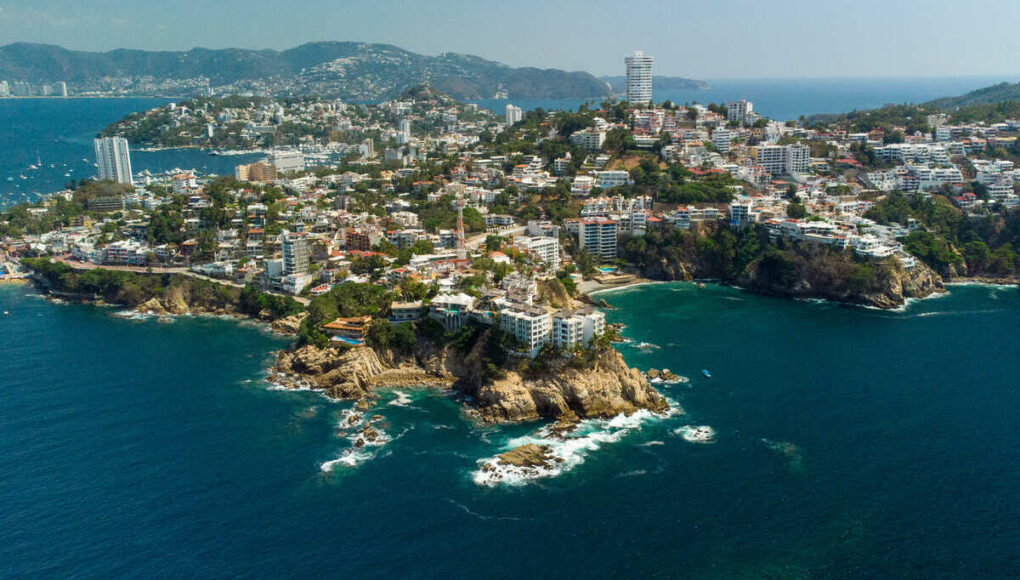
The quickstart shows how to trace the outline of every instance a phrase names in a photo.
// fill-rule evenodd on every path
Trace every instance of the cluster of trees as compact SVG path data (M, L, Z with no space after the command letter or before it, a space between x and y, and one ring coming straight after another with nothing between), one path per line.
M722 226L713 225L688 231L674 229L649 231L644 237L632 237L623 244L622 253L627 260L641 267L646 276L659 279L712 278L773 294L794 295L806 291L818 296L841 300L853 300L856 295L878 291L883 287L883 277L893 267L891 263L877 263L855 259L851 251L839 251L824 245L807 243L789 244L780 239L773 243L763 227L754 226L734 231Z
M65 264L51 261L45 258L29 258L24 260L24 264L42 278L49 287L59 292L79 295L88 298L98 299L108 303L135 307L153 298L166 296L170 291L179 292L191 306L207 309L229 309L239 304L241 290L192 277L169 274L154 275L104 269L76 270Z
M447 195L434 202L427 202L420 205L415 210L418 214L425 229L434 233L440 229L455 229L457 224L458 212L454 206L452 196ZM477 209L470 207L464 207L463 214L465 232L481 232L485 230L485 219Z
M926 230L912 232L903 241L907 250L944 276L951 276L965 273L970 276L1010 277L1020 271L1020 215L1014 211L977 218L969 217L953 206L947 198L941 195L924 196L917 194L908 196L900 192L891 192L864 215L880 224L906 224L913 218Z
M322 325L341 317L373 316L380 317L387 315L393 299L393 293L376 284L348 282L335 287L325 294L312 298L307 309L309 314L303 322L299 335L299 344L313 344L325 348L329 343L329 338L321 330Z
M257 317L265 315L274 320L302 312L305 308L292 297L262 292L254 285L246 285L240 292L237 303L239 311L253 317Z

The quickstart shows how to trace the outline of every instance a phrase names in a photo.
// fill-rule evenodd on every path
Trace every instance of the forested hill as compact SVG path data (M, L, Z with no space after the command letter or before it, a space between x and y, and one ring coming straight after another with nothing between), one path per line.
M1010 83L1005 82L972 91L964 95L955 97L945 97L931 101L925 104L936 109L949 110L971 105L993 104L1009 101L1020 101L1020 83Z
M36 82L66 81L72 89L103 90L102 79L133 79L140 93L144 88L136 79L149 76L145 86L160 87L170 80L207 79L210 88L266 88L278 95L314 94L350 100L376 100L394 97L407 87L427 82L437 89L460 100L490 98L502 91L511 98L598 98L609 94L606 84L587 72L570 72L554 69L516 68L470 55L447 53L436 56L421 55L390 45L353 42L315 42L286 50L208 49L198 48L180 52L119 49L107 52L72 51L55 45L18 43L0 47L0 79Z

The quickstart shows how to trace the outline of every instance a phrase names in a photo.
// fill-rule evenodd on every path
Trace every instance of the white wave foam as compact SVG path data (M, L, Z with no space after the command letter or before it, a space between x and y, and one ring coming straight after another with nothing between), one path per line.
M645 442L638 445L640 447L647 447L660 446L665 445L665 442L660 440L652 440Z
M398 390L393 393L398 396L393 400L387 403L392 406L405 407L409 406L412 401L411 396L407 393Z
M129 320L148 320L158 317L154 313L148 312L145 313L132 310L123 310L112 313L115 316Z
M592 419L581 421L573 431L566 434L556 434L548 425L531 434L509 440L506 445L507 450L528 444L536 444L549 449L550 461L543 466L517 466L504 463L496 456L478 460L478 469L471 474L476 485L493 487L502 484L517 486L524 485L534 480L555 477L570 470L583 463L588 455L606 445L618 442L628 433L640 428L645 422L662 419L665 415L656 415L644 409L629 415L619 415L610 419Z
M716 432L711 426L700 426L686 425L674 430L674 433L681 436L684 440L693 443L700 443L705 444L715 442Z
M657 345L647 342L640 342L631 346L638 350L647 351L656 350L662 348Z

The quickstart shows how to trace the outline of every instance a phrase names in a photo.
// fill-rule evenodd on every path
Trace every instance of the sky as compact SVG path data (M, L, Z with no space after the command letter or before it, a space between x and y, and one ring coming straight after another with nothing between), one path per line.
M639 2L596 0L358 0L0 0L0 44L20 41L57 44L77 50L226 48L285 49L311 41L338 40L390 43L422 54L467 53L512 65L587 71L598 75L623 74L623 56L638 48L655 57L655 74L703 79L1006 75L1020 78L1020 37L1015 24L1020 21L1020 3L1016 0L724 0L643 0Z

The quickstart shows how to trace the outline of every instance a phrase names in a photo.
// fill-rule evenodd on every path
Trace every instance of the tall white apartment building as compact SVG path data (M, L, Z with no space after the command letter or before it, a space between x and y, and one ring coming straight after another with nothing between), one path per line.
M745 100L730 102L727 105L727 121L737 122L743 124L753 122L753 118L757 116L753 113L753 103Z
M302 274L308 272L309 262L309 251L307 237L304 232L291 232L284 230L282 234L283 271L285 275Z
M553 314L552 318L551 341L554 345L564 348L572 348L579 345L590 346L592 340L605 332L606 322L604 314L589 305L577 310L562 310Z
M132 184L132 172L128 141L120 136L94 139L94 145L99 180L111 180L127 184Z
M269 164L273 165L278 172L297 171L301 171L305 169L305 161L302 153L294 150L273 150L269 155L267 160Z
M511 104L507 104L506 107L505 119L507 128L523 120L523 109Z
M500 312L500 328L513 336L519 341L528 347L530 356L534 357L542 345L550 341L551 324L549 314L545 309L535 306L514 304L503 308Z
M791 175L797 173L806 173L808 169L810 160L810 148L805 145L763 145L758 148L757 159L757 164L770 173L778 175Z
M737 132L723 127L719 127L712 131L711 143L721 153L728 153L730 150L731 142L738 136Z
M556 272L560 269L561 260L560 255L560 246L558 238L542 236L543 237L522 237L515 239L514 243L517 248L528 251L535 255L542 263L546 264L549 271Z
M411 121L405 118L400 120L396 139L398 144L407 144L411 139Z
M584 148L589 151L596 152L600 150L606 138L606 132L604 131L589 128L584 130L574 132L569 139L572 144Z
M618 225L616 221L607 219L583 219L578 222L579 248L597 256L603 260L611 260L617 257L617 237Z
M625 58L627 91L626 97L628 102L634 104L647 104L652 102L652 71L654 59L639 50Z

